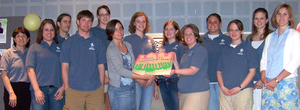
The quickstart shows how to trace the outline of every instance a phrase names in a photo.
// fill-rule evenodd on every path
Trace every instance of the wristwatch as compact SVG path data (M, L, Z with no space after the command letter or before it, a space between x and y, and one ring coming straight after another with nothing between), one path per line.
M274 78L276 83L277 83L281 82L276 78Z
M240 90L241 90L245 89L243 88L240 86L239 85Z

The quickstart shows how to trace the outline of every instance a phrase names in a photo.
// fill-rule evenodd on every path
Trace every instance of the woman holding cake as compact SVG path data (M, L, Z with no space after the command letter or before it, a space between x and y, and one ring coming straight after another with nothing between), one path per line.
M129 29L130 35L124 38L124 42L125 41L129 42L132 45L133 53L136 60L140 54L142 54L146 55L151 52L156 52L156 45L153 39L145 34L151 29L150 24L148 18L144 12L136 12L132 17L130 22ZM153 83L155 78L154 77L148 80L137 80L135 81L139 84L136 84L136 109L139 110L150 110L151 106L152 99L152 95L154 90L154 83Z
M134 73L131 71L133 67L135 60L131 45L127 42L122 40L123 38L124 33L124 29L122 24L119 20L113 19L115 20L112 20L107 24L106 31L108 38L111 42L108 46L107 53L106 52L107 59L109 78L110 78L108 91L112 110L135 110L136 106L135 105L135 87L136 87L134 78L135 79L146 80L153 78L153 76L151 75L141 75Z
M188 49L187 47L181 44L182 42L182 36L179 25L174 21L167 21L164 25L163 38L162 42L162 46L159 48L159 52L163 52L167 53L171 52L175 52L175 53L177 57L177 61L180 61L182 56L183 56ZM161 94L165 109L168 110L177 110L179 109L178 90L177 83L179 79L177 75L175 74L169 77L166 77L159 75L157 80L158 80ZM154 92L154 96L157 100L158 98L158 91L157 86L155 86ZM174 65L172 68L174 69Z
M176 69L171 71L170 75L166 75L164 76L169 77L175 74L179 75L180 79L178 82L178 88L180 92L179 101L179 106L180 110L207 110L208 108L210 93L209 81L207 72L208 68L208 55L206 49L198 43L201 43L201 39L199 34L199 30L197 26L193 24L190 24L186 25L181 29L183 34L184 38L183 44L187 46L188 46L188 51L182 57L180 63L180 67L176 59L174 57L173 63Z

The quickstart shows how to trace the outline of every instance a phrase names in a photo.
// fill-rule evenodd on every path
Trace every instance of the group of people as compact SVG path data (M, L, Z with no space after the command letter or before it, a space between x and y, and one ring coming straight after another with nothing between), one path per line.
M243 42L242 35L244 31L242 22L237 19L230 21L227 27L228 36L223 34L221 30L222 22L221 16L216 13L210 14L206 20L208 32L200 37L198 26L191 24L187 24L180 29L179 25L174 21L167 21L163 27L163 38L161 47L157 47L154 40L145 34L151 29L148 18L144 12L137 12L132 16L128 30L131 34L124 38L124 28L122 23L116 19L110 20L110 9L105 5L98 7L97 12L98 26L92 27L94 16L89 10L83 10L78 13L76 19L78 30L72 37L68 34L71 24L71 15L64 13L59 15L56 21L56 26L52 19L44 19L38 31L36 42L29 47L30 37L29 31L22 27L16 28L12 34L14 42L12 47L4 52L0 63L1 76L5 87L4 96L5 109L16 109L29 110L31 105L34 110L48 110L52 109L59 110L83 110L99 110L103 109L122 110L151 110L152 94L157 100L159 95L158 86L166 110L237 110L284 109L295 110L299 109L299 98L297 70L300 64L300 33L294 29L295 21L291 6L287 4L281 4L275 10L272 16L271 21L275 31L269 30L269 19L267 9L259 8L254 11L252 21L252 33ZM161 52L174 52L173 65L170 75L154 76L146 74L142 75L132 72L133 65L137 57L141 54L147 54L151 52L156 52L156 48Z

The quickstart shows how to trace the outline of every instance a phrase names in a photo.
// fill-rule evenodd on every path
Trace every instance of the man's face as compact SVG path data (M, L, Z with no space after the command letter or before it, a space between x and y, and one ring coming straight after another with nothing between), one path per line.
M92 19L87 17L83 17L79 20L76 20L76 22L78 26L78 30L81 31L85 32L89 32L89 30L90 30L93 23Z
M60 22L57 22L57 24L59 27L59 31L61 31L67 33L68 33L71 26L71 18L68 16L64 16Z

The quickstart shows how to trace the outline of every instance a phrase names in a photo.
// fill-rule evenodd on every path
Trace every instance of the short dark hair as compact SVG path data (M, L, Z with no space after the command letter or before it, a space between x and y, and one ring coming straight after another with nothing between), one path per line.
M220 22L222 22L221 16L220 15L216 13L214 13L210 14L206 19L206 22L208 22L208 19L212 16L216 17L219 21Z
M83 17L85 17L90 18L93 22L94 18L94 17L91 11L87 10L84 10L80 11L77 15L77 20L79 20Z
M136 29L135 25L134 24L136 18L142 16L144 16L146 19L146 26L143 32L145 34L146 33L151 29L150 24L148 18L144 12L136 12L132 17L129 25L129 29L128 29L130 33L135 33Z
M235 23L240 31L244 30L243 25L243 24L240 20L236 19L235 19L231 21L230 21L227 27L227 31L229 32L229 28L230 24L234 23L234 25Z
M200 36L198 27L194 24L190 23L192 24L188 24L183 27L182 26L181 32L182 30L182 35L183 37L185 33L183 32L188 28L192 29L193 33L197 40L195 41L198 43L202 43L201 37ZM183 40L183 45L187 46L187 42L186 44L185 40Z
M58 27L57 22L61 22L62 19L66 16L70 17L71 20L71 15L67 13L63 13L61 14L57 17L56 24L57 31L59 31L59 25Z
M39 45L43 39L43 30L46 23L48 23L52 25L54 29L55 32L53 40L58 44L59 43L57 39L57 35L56 32L57 34L57 29L56 29L54 21L51 19L44 19L41 24L38 31L38 32L36 41Z
M118 23L120 23L123 29L124 29L123 25L122 24L119 20L115 19L114 19L110 21L109 21L106 28L106 33L108 37L107 39L111 41L113 39L112 36L114 34L116 25Z
M25 47L29 48L30 44L30 33L26 28L22 27L18 27L13 31L12 36L14 38L18 35L16 34L22 33L26 35L27 37L28 39L29 37L29 41L26 43ZM13 45L16 46L16 43L13 39Z

